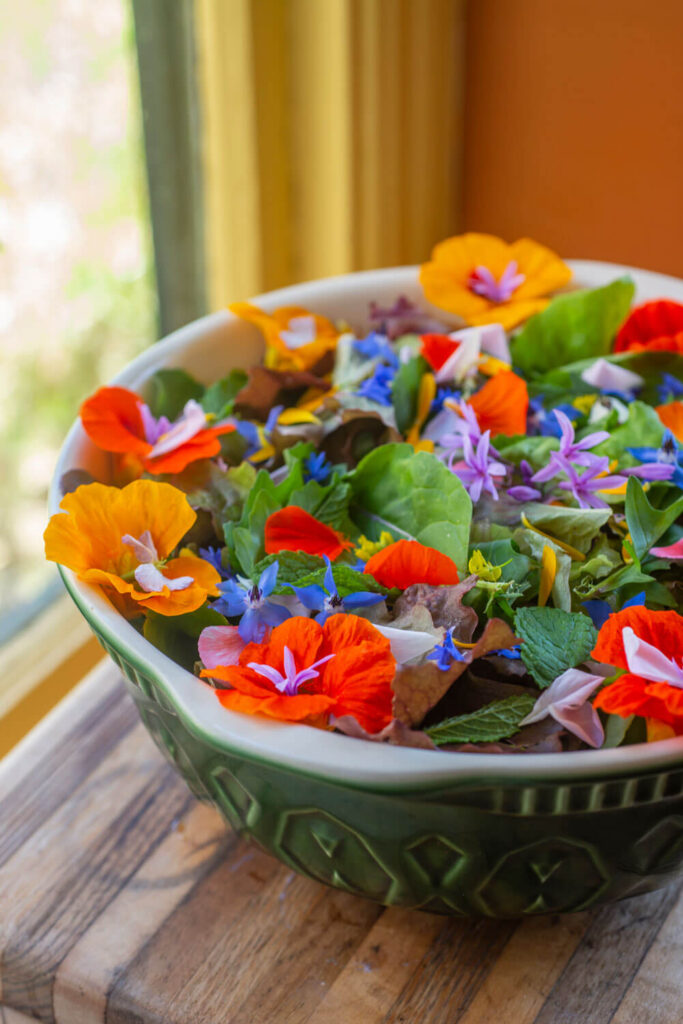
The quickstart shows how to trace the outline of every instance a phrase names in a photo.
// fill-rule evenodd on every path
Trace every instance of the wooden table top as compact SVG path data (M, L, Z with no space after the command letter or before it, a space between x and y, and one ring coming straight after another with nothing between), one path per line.
M402 909L387 909L302 878L226 828L214 810L197 802L149 739L114 667L107 663L98 667L0 766L0 1023L13 1024L32 1019L67 1024L380 1024L670 1024L683 1022L683 904L678 886L599 910L565 916L529 918L520 923L446 918Z

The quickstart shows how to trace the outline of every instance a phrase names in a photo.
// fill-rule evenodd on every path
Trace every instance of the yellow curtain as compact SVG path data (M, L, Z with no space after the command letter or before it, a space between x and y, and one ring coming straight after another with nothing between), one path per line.
M198 71L200 76L208 285L211 309L289 283L364 268L422 261L434 242L458 230L460 221L464 21L464 0L197 0Z

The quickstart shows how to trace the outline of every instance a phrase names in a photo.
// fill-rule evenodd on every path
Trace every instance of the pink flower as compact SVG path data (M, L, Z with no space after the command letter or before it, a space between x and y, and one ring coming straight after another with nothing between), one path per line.
M549 715L567 730L592 747L598 748L602 745L604 738L604 731L597 713L587 699L605 681L603 676L592 675L572 667L565 671L539 697L531 713L520 722L520 726L535 723Z

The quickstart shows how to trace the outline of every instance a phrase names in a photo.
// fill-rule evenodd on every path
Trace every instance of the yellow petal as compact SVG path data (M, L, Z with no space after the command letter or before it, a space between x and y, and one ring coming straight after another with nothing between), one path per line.
M521 513L521 520L524 526L539 535L545 539L550 541L569 555L573 560L584 561L587 556L570 545L544 532L530 522L524 513Z
M542 554L541 573L538 600L538 606L541 607L545 606L552 590L556 575L557 569L557 557L554 549L548 545L544 545Z
M293 425L309 423L316 424L320 423L320 419L311 412L298 406L297 408L289 408L282 411L278 417L277 422L283 425Z
M647 742L654 742L666 739L674 738L676 734L673 728L669 725L659 720L651 718L646 718Z

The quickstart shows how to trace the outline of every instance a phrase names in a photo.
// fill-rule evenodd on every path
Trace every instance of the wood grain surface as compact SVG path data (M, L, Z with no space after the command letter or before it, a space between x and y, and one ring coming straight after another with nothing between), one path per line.
M214 811L196 801L150 741L114 667L103 663L0 764L0 1024L19 1024L34 1019L61 1024L425 1024L679 1024L683 1019L683 901L677 886L589 913L511 921L452 919L377 905L302 878L229 830Z

